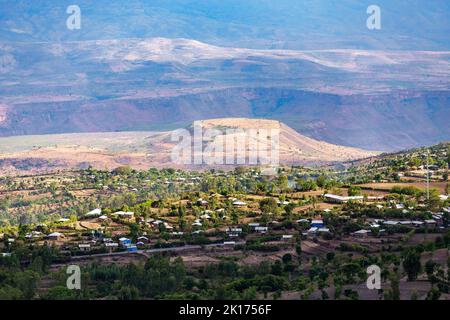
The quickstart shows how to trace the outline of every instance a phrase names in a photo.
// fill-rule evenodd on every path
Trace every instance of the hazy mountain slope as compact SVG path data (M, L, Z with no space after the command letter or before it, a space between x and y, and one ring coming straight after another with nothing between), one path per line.
M367 49L450 50L449 36L450 30L448 15L450 4L447 0L378 0L375 2L367 0L232 0L210 0L206 1L188 0L127 0L125 6L121 0L79 0L75 2L82 10L82 29L75 32L65 29L65 22L67 18L66 9L74 1L34 0L0 0L0 39L10 41L60 41L155 37L188 38L215 44L235 47L301 49L329 49L344 48ZM375 32L366 29L367 7L374 3L382 8L382 29Z
M376 3L382 10L382 30L371 31L366 28L366 9L373 1L341 0L251 0L203 1L187 0L121 1L117 0L77 1L82 11L82 29L74 31L66 29L66 7L75 3L67 0L18 1L0 0L0 136L72 132L92 132L126 130L167 130L186 125L194 120L216 117L262 117L281 120L305 135L334 143L379 150L394 150L432 143L449 138L450 46L449 2L445 0L381 0Z
M295 129L310 136L334 143L362 147L367 149L392 150L446 140L450 135L448 123L450 99L448 93L398 93L375 97L360 95L344 97L337 95L290 90L259 88L261 89L237 89L219 90L206 93L184 95L173 97L152 98L118 101L103 101L81 104L73 102L34 103L17 106L8 115L3 125L8 123L8 127L0 126L0 130L9 134L22 134L132 130L152 130L160 128L174 128L181 127L192 121L211 117L262 117L282 120Z
M261 117L281 120L303 134L333 143L378 150L392 150L439 142L450 137L449 125L450 52L368 51L352 50L302 51L270 50L257 50L218 47L191 40L157 38L153 39L131 39L104 41L93 41L40 45L28 44L6 45L0 48L4 58L3 71L0 75L0 135L9 135L130 130L166 130L186 125L192 121L215 117Z

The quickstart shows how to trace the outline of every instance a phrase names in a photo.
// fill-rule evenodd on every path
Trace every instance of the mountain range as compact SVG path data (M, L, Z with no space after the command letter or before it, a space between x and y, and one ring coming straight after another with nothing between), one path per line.
M52 0L0 0L0 40L16 42L56 42L160 37L169 38L186 38L220 46L260 49L283 49L306 50L337 49L396 50L420 50L443 51L450 50L449 38L450 26L448 15L450 8L450 2L446 0L304 0L221 0L127 0L125 6L123 0L60 0L56 1ZM76 4L81 10L81 30L74 31L66 29L67 7ZM374 31L366 28L367 8L375 3L381 10L381 29Z
M130 0L125 7L122 1L76 1L81 10L81 30L66 29L67 9L71 1L0 1L0 136L129 131L165 131L184 127L197 120L232 117L263 118L281 121L302 135L329 143L372 150L391 151L440 142L450 138L450 60L449 21L446 15L450 6L446 0L416 1L376 1L382 12L382 30L368 30L366 25L368 1L345 0L337 1L248 0L208 1L179 0L167 1L148 1Z
M447 123L450 116L449 100L450 52L335 50L308 51L244 49L212 46L194 40L155 38L145 39L102 40L40 45L25 43L3 46L3 61L8 60L0 77L0 136L80 132L163 130L183 127L196 120L224 117L268 118L282 121L304 135L332 143L374 150L389 151L442 141L450 137L450 129Z

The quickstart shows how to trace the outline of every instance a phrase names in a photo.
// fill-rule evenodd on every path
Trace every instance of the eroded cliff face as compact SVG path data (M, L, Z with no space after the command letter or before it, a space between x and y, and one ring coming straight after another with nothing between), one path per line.
M284 89L262 88L234 88L178 96L99 101L64 101L48 103L31 103L0 108L0 132L1 136L78 132L132 131L141 130L164 130L182 127L193 121L211 118L234 117L265 118L283 121L298 132L312 138L336 144L374 150L388 151L435 143L446 140L450 137L450 96L448 92L394 92L382 94L376 96L363 94L349 96Z
M393 150L435 143L449 138L448 126L450 81L450 52L370 51L354 50L297 51L287 50L260 50L214 46L193 40L153 38L70 42L55 44L16 43L1 46L0 50L15 61L0 77L0 136L78 132L95 132L133 130L165 130L185 126L195 120L226 117L260 117L281 120L302 134L336 144L379 150Z

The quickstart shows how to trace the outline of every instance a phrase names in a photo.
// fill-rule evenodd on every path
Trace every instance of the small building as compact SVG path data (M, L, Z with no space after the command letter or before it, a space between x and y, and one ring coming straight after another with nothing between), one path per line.
M359 230L355 232L353 232L353 235L357 237L364 237L370 234L372 232L369 230L361 229L363 230Z
M293 239L293 235L283 235L282 238L282 240L289 241L287 240L292 240Z
M208 205L208 201L205 200L201 198L200 198L196 201L197 205L201 205L204 206Z
M382 196L367 196L367 200L376 201L382 200L386 197Z
M325 194L324 197L327 202L336 203L346 203L350 201L361 201L365 198L362 196L342 196L331 194Z
M268 232L268 227L264 227L260 226L259 227L255 227L255 229L254 229L256 232L264 234L264 233Z
M326 233L330 233L330 229L329 228L321 227L323 228L318 228L317 232L322 234Z
M138 250L137 246L135 245L128 245L126 248L127 251L130 252L137 252Z
M113 213L113 215L118 216L122 218L129 219L133 218L134 214L134 212L128 212L121 211Z
M317 219L316 220L312 220L310 226L313 227L321 228L325 226L323 220Z
M102 212L103 211L99 208L98 208L96 209L95 209L85 214L85 217L91 217L100 216Z
M61 239L62 238L64 238L64 235L62 233L56 232L54 232L49 234L45 237L49 240L57 241Z
M131 240L127 238L123 237L119 239L119 242L124 246L130 245L131 244Z
M31 232L26 234L25 237L25 238L29 239L33 239L40 238L42 235L42 233L38 231L31 231Z
M137 241L145 243L148 243L149 241L149 239L148 238L144 236L141 236L137 238Z
M319 228L315 227L311 227L307 232L307 234L316 234Z
M79 244L78 247L80 251L90 251L91 247L91 245L89 244Z
M424 221L426 225L429 225L434 226L438 223L434 220L428 219L430 220L426 220Z
M173 226L169 225L168 223L164 222L164 224L163 224L165 229L169 231L173 230L174 229Z
M382 222L386 225L392 226L397 225L401 222L398 221L390 220Z
M242 233L243 229L242 231L242 228L234 228L230 227L227 231L229 233Z

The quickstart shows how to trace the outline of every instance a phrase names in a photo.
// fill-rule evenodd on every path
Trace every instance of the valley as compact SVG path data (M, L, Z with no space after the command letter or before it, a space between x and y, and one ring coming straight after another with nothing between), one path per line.
M318 309L297 300L385 300L450 300L450 25L448 0L411 1L407 0L239 0L76 0L0 0L0 304L7 300L48 300L53 311L55 300L79 300L64 310L92 315L87 305L108 319L107 311L126 319L134 306L172 319L198 312L197 317L226 318L217 307L230 305L245 320L242 306L258 311L250 317L283 319L308 309L322 316L336 317L340 307L347 318L361 315L342 303ZM436 310L415 303L401 310L411 312ZM13 304L10 313L41 310L33 303L30 309ZM120 300L140 300L139 304L121 304Z
M448 52L431 52L340 50L308 51L276 50L262 50L221 47L186 39L138 39L105 40L52 44L22 43L13 46L6 44L1 48L2 56L9 57L8 72L0 73L0 136L29 135L88 132L141 131L166 131L186 126L197 120L230 117L265 118L282 121L303 135L330 143L371 150L390 151L437 143L448 138L450 129L446 121L449 117L449 75L450 65ZM31 51L36 57L32 60L26 59Z

